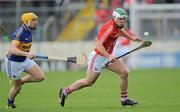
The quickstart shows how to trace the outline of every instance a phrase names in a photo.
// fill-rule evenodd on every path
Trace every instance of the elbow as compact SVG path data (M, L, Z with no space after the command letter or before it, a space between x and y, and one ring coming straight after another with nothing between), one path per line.
M98 42L96 42L96 48L100 48L98 47L102 46L102 43Z
M11 47L10 52L14 54L14 49L12 48Z
M16 49L15 48L11 48L10 51L11 53L16 54L17 54L16 51Z

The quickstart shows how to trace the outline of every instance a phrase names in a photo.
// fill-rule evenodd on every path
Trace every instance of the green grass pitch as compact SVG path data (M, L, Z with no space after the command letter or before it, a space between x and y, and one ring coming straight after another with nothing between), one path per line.
M119 81L117 76L113 73L109 71L104 71L99 78L93 87L83 89L79 91L75 92L68 97L66 104L64 108L60 107L58 100L58 96L59 88L67 85L72 83L76 80L85 76L85 71L63 72L56 72L46 73L46 80L40 83L27 84L23 85L21 92L17 97L15 102L18 107L14 110L10 110L6 109L5 105L8 92L9 88L9 83L8 79L4 73L0 73L0 112L176 112L180 110L180 69L156 69L152 70L141 70L131 71L129 75L129 97L135 99L140 103L135 107L122 107L120 104L119 92L120 94L119 85Z

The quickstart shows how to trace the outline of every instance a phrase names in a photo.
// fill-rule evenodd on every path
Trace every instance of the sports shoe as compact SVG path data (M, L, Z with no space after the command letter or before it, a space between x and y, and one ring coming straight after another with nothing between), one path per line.
M121 101L121 105L123 106L130 105L128 106L133 106L138 104L139 103L131 99L128 99L124 101Z
M65 89L61 88L59 94L59 103L60 103L62 107L64 107L66 98L67 98L67 94L66 96L63 91Z
M17 106L13 103L7 103L7 105L6 105L8 109L15 109L16 107Z

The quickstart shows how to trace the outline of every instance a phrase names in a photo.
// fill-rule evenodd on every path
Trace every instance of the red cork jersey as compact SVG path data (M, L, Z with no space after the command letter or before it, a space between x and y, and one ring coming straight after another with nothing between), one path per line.
M111 54L115 45L117 39L120 35L120 29L113 20L109 20L109 21L105 23L99 31L97 41L101 42L105 48L108 53ZM94 49L96 53L101 55L101 53L97 50L99 49L95 48Z

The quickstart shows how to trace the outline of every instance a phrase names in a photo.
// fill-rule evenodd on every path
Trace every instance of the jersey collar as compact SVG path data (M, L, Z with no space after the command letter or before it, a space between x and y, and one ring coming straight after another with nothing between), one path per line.
M22 26L25 30L26 31L31 33L32 32L30 28L28 28L28 26L24 24Z

